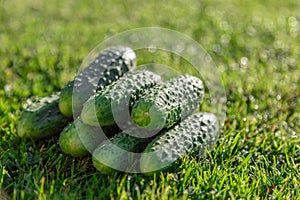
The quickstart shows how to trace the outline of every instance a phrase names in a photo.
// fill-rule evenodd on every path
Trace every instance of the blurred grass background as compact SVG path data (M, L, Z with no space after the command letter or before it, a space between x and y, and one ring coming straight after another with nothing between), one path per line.
M121 199L179 199L196 198L205 199L250 198L267 199L272 198L299 199L300 159L300 99L300 60L300 2L295 0L279 1L206 0L200 1L189 0L185 1L131 1L62 0L47 1L29 0L0 0L0 135L2 139L0 143L0 187L13 199ZM101 175L92 167L90 158L75 159L60 152L56 137L43 141L33 141L15 140L16 129L15 124L22 110L22 106L29 96L47 96L63 87L65 83L73 78L81 62L96 45L108 37L125 30L149 26L157 26L171 29L188 35L200 43L212 57L221 72L228 99L227 119L221 137L214 149L205 158L183 159L180 167L177 172L164 173L148 178L138 175L119 174L109 177ZM156 57L154 61L164 61L164 58Z

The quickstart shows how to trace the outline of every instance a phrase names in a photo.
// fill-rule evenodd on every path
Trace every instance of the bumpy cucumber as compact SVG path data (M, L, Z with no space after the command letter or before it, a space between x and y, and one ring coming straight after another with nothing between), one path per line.
M132 119L136 124L149 130L159 130L163 128L168 128L186 117L196 110L201 102L204 94L204 87L202 81L196 77L187 75L182 75L177 77L170 80L164 84L150 89L148 93L139 100L134 106L132 110Z
M128 135L125 131L114 136L111 140L105 141L96 148L93 153L93 164L97 170L104 174L108 174L113 172L117 170L122 171L127 171L134 172L138 166L139 155L133 153L139 153L144 150L147 145L153 138L139 138Z
M146 90L161 82L160 76L149 71L133 71L127 73L117 81L108 86L101 91L97 92L97 94L93 96L84 104L83 109L81 115L83 122L89 125L94 126L106 126L111 125L115 123L115 117L118 117L120 123L126 122L130 116L126 117L126 115L122 116L128 109L130 110L133 105ZM117 116L114 117L113 113L112 108L116 109Z
M59 140L59 144L61 149L64 153L69 154L76 157L88 155L90 151L91 152L102 142L108 137L112 136L120 131L117 126L103 127L105 128L95 127L89 126L83 123L79 116L75 121L71 123L61 132Z
M58 106L59 98L59 94L55 94L48 97L41 98L41 99L35 102L31 102L23 112L20 117L17 123L17 132L20 137L27 137L35 139L57 134L67 125L70 119L64 116L60 111Z
M111 47L104 50L83 70L76 76L75 80L71 81L62 89L59 103L59 107L62 113L67 116L79 115L83 104L90 96L94 94L94 89L100 90L104 88L105 86L118 79L125 73L130 70L136 66L136 56L132 49L127 47L119 46Z
M146 173L161 170L167 169L176 163L175 161L179 159L184 154L203 155L204 151L209 149L215 142L218 135L218 122L216 116L210 113L197 113L190 116L178 124L173 127L169 130L163 133L157 137L147 146L142 155L140 161L140 168L141 172Z

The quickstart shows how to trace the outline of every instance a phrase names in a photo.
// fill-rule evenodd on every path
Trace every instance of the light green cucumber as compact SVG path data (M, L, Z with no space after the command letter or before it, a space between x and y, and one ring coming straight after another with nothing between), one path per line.
M96 148L93 153L93 164L97 170L104 174L109 174L116 171L131 172L136 171L139 163L138 164L139 156L139 152L143 151L146 146L153 138L138 138L130 135L125 132L122 132L113 137L112 139L105 141Z
M60 111L58 106L59 98L59 94L53 94L53 95L39 99L38 101L30 102L25 109L21 115L17 123L17 132L18 136L23 137L31 138L35 139L42 138L60 133L63 128L69 123L71 119L64 116Z
M216 141L218 134L219 129L217 119L215 115L210 113L197 113L190 116L184 120L167 131L162 133L152 141L148 145L141 156L140 163L140 171L143 173L149 173L169 169L177 163L178 159L182 157L184 154L189 155L203 155L205 151L210 149Z
M151 88L147 94L140 98L138 102L134 106L132 110L131 116L133 120L137 125L146 129L147 130L160 130L163 128L168 128L172 126L189 115L197 109L201 102L204 95L204 87L202 82L199 78L192 76L186 75L182 75L177 77L170 80L162 85L155 87Z
M122 76L127 72L136 66L136 56L133 50L128 47L120 46L113 46L115 47L110 47L104 50L85 68L77 75L75 79L67 83L65 87L62 89L59 103L59 107L62 113L66 116L79 115L81 111L83 103L92 95L95 93L95 89L100 90L114 81L118 79Z
M59 143L61 149L64 153L69 154L75 157L86 156L95 149L95 147L108 138L112 136L120 131L117 126L104 127L104 128L88 126L89 125L84 124L80 118L77 118L74 122L70 123L60 134Z
M106 126L114 124L117 120L118 124L122 123L126 123L130 117L129 113L134 103L150 88L156 85L161 83L161 79L159 75L149 71L133 71L127 73L117 81L108 86L102 90L98 92L87 101L84 105L81 113L81 117L84 123L93 126Z

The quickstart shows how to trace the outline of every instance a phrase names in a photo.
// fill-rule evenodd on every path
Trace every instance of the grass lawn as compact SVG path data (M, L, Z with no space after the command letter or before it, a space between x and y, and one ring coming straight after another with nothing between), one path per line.
M74 1L0 0L0 173L0 198L23 199L190 199L300 199L300 31L300 2L293 0L279 1L239 0L167 1L140 1L102 0ZM181 32L191 37L200 43L212 57L221 73L227 95L227 118L218 142L210 152L201 158L183 158L180 167L175 171L156 174L150 177L134 174L116 173L110 176L100 175L93 166L90 157L74 158L63 154L60 150L57 136L45 140L33 141L16 138L16 124L27 98L34 96L46 96L59 90L74 77L81 62L95 46L106 38L122 31L147 26L160 26ZM167 60L158 56L150 59L145 56L144 61L158 62Z

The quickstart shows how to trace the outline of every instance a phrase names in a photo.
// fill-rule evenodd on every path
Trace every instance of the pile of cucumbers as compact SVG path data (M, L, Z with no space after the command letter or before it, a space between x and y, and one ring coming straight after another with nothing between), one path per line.
M153 72L145 70L136 70L137 56L131 48L122 46L113 46L103 50L81 71L77 75L75 79L67 83L61 91L48 97L41 98L37 101L28 101L28 105L21 115L17 124L17 132L20 137L39 139L54 135L59 134L59 144L63 152L75 156L87 156L92 153L93 164L101 173L108 174L117 171L149 173L162 170L167 170L176 165L178 161L184 154L193 155L201 155L214 144L218 134L218 121L215 115L211 113L197 112L204 96L204 86L201 80L197 77L189 75L180 75L164 82L159 75Z

